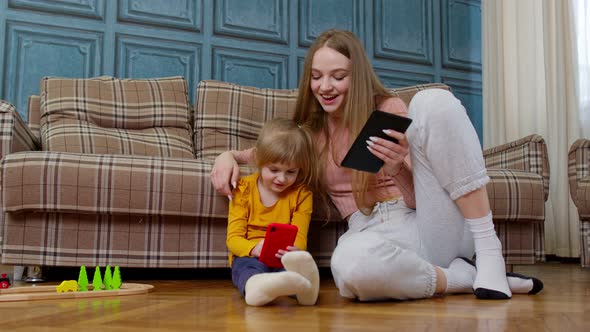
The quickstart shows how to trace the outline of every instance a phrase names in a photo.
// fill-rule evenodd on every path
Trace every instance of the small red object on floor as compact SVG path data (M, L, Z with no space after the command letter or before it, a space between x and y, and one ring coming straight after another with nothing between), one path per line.
M0 282L0 288L9 288L10 286L10 280L8 278L6 273L2 273L1 275Z

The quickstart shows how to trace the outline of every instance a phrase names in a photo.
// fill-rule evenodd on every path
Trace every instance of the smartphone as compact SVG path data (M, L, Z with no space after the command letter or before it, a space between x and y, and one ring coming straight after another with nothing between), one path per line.
M269 267L278 268L282 268L283 266L280 259L274 256L280 249L286 250L289 245L293 247L298 230L297 226L289 224L271 223L267 228L264 242L259 259L264 264Z
M372 173L376 173L380 170L384 163L383 161L374 155L368 150L366 141L372 136L383 138L397 143L397 140L386 135L382 130L389 129L404 133L413 121L409 118L385 112L378 110L374 110L371 114L361 131L353 143L342 162L341 166L355 169Z

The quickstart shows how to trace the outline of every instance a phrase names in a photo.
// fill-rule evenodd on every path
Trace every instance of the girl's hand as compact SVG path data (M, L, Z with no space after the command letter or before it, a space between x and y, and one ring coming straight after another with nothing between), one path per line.
M217 156L213 167L210 176L211 181L214 187L217 192L226 196L231 200L232 198L232 190L236 187L240 172L238 164L230 151L226 151Z
M378 137L372 137L367 142L368 148L372 154L384 161L383 170L386 175L392 176L398 174L403 164L404 160L409 153L409 145L405 135L399 132L392 130L384 130L384 133L389 136L398 140L398 144Z
M286 250L279 249L277 253L276 252L275 257L280 259L284 256L283 255L290 251L297 251L301 250L297 247L295 246L289 246L285 249L288 249Z
M253 257L259 257L264 243L264 239L263 239L251 250L250 255Z

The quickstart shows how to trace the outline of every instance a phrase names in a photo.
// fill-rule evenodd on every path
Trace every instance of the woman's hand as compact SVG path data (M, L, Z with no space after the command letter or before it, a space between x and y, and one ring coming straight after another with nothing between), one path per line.
M283 255L290 251L297 251L301 250L297 247L295 246L289 246L285 249L288 249L286 250L279 249L277 253L276 252L275 257L280 259L284 256Z
M401 169L404 161L409 153L409 145L404 134L391 130L384 130L385 134L398 140L397 144L387 140L375 137L371 141L367 141L369 150L377 157L384 161L383 171L386 175L391 176L397 175ZM385 97L378 101L378 109L390 113L408 117L408 110L403 100L397 97Z
M263 239L251 250L250 255L253 257L259 257L264 243L264 239Z
M384 133L390 137L397 139L399 143L395 143L391 141L377 137L371 137L367 142L368 146L367 147L373 155L384 161L383 171L386 175L391 176L397 175L401 169L405 158L409 155L409 145L405 135L399 132L392 130L384 130Z
M230 151L226 151L217 156L213 167L210 176L211 181L214 187L217 192L226 196L231 200L232 198L232 190L236 187L240 172L239 166L233 155Z

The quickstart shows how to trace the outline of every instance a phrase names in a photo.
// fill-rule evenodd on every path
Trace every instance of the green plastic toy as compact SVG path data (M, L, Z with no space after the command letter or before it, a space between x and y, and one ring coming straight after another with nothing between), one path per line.
M93 286L93 290L96 291L102 290L103 284L100 271L100 267L98 266L96 266L93 280L92 284Z
M119 266L115 266L114 269L114 271L112 283L112 289L117 290L121 288L122 282Z
M88 287L88 280L86 270L84 265L83 264L80 268L78 283L79 291L88 291L87 285Z
M104 290L112 290L112 276L111 269L109 265L107 265L105 269L105 272L103 280L104 286Z

